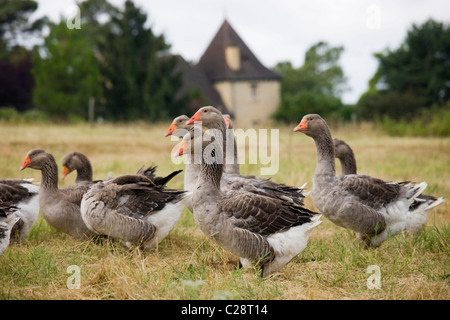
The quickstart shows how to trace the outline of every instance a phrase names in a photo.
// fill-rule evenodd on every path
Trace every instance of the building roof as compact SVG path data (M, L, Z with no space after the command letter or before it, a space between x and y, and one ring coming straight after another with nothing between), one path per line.
M281 80L280 75L263 66L231 26L227 20L225 20L215 36L195 67L199 71L203 72L210 81L237 80ZM228 65L226 61L225 52L227 46L234 46L239 48L240 56L240 66L239 70L232 70Z
M181 71L183 76L182 86L177 93L176 99L179 99L187 94L189 90L194 90L199 89L207 100L209 104L213 105L221 111L221 112L226 113L228 112L218 92L214 88L211 83L204 74L196 69L180 55L175 56L177 59L176 72ZM195 104L197 101L192 101L194 105L189 105L188 108L191 113L195 113L203 105L199 104Z

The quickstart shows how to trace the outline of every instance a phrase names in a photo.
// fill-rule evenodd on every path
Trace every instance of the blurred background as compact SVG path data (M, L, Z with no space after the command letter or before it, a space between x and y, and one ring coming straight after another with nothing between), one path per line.
M277 122L296 123L306 113L318 113L331 122L348 123L370 122L391 134L449 136L450 132L450 3L444 0L418 1L300 1L168 0L158 1L88 0L84 1L20 0L0 0L0 122L26 123L35 122L68 123L90 122L95 123L144 121L149 122L168 121L181 114L191 114L201 106L211 104L231 115L238 126L248 127Z

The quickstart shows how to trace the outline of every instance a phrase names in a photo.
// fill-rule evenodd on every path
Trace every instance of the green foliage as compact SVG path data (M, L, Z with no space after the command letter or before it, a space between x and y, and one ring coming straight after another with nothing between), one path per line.
M44 112L34 109L30 110L28 110L20 114L21 122L28 123L33 123L42 122L40 123L50 122L51 120Z
M382 80L391 91L403 92L412 91L418 96L422 96L426 98L425 105L431 106L434 103L441 103L449 99L450 95L448 91L448 86L446 82L450 79L450 27L441 23L436 22L430 19L421 26L413 25L406 38L404 44L394 51L389 51L385 54L381 53L375 54L380 63L380 71Z
M332 96L323 95L315 92L305 91L299 91L298 93L290 95L283 99L283 103L282 106L276 115L276 119L288 122L299 117L299 115L313 113L317 113L322 115L334 112L340 109L343 105L339 98Z
M450 136L450 103L448 103L443 107L439 107L435 106L430 109L422 110L415 119L409 120L403 119L399 120L395 120L385 114L385 115L375 120L376 127L386 132L390 135L395 136Z
M298 118L299 114L315 113L319 113L325 116L335 113L342 109L343 105L339 97L343 90L346 81L342 69L338 63L343 47L333 47L323 42L319 42L311 47L305 54L305 63L299 68L294 68L290 62L284 62L276 64L275 71L282 75L282 100L281 105L274 116L275 119L288 122Z
M181 84L181 76L173 71L177 60L168 55L169 46L162 35L155 35L147 25L147 15L131 1L126 1L123 9L116 8L105 0L88 0L79 3L81 15L81 29L69 29L66 24L66 19L62 16L59 23L50 24L50 34L45 38L43 47L35 48L33 62L33 74L36 84L33 94L33 102L38 109L53 118L62 121L77 122L81 119L87 119L89 98L95 98L95 116L101 116L112 121L149 120L154 121L174 116L184 111L184 99L175 100L176 93Z
M378 92L374 93L365 93L360 99L357 105L357 111L359 116L364 119L375 119L380 116L388 116L393 119L398 120L404 118L412 119L417 115L417 111L424 105L424 101L423 97L417 96L414 92L410 91L400 93L396 91L388 91L381 93Z
M4 107L0 108L0 120L2 121L16 123L19 117L19 114L15 108L11 107Z
M64 19L59 24L51 24L49 35L45 38L43 47L35 49L33 60L33 75L36 83L33 93L33 100L37 108L55 119L67 121L71 115L86 119L87 115L89 97L100 98L102 91L100 80L101 76L98 63L95 57L89 40L83 31L78 29L68 29Z
M106 117L113 120L134 120L141 119L153 121L175 116L181 111L180 106L173 98L181 84L181 76L173 72L177 60L167 54L170 46L166 43L163 35L155 35L150 28L146 28L147 15L130 1L126 1L124 11L111 16L111 20L102 26L103 38L99 38L98 47L101 57L101 72L105 80Z
M44 18L31 20L30 17L36 10L38 6L36 1L25 0L21 1L0 0L0 101L0 107L6 107L10 106L19 111L23 111L32 108L32 88L34 83L31 73L31 52L25 48L19 45L18 39L26 39L32 35L36 36L40 35L41 28L45 20Z
M7 0L0 0L0 60L2 60L9 57L9 51L17 45L17 36L19 35L23 36L38 32L46 20L43 18L32 21L28 18L36 11L38 5L36 1L28 0L15 1Z
M31 123L35 123L39 122L42 123L49 122L51 119L44 113L40 111L34 109L23 112L18 112L16 108L12 107L2 107L0 110L0 122L5 122L15 124Z
M379 62L379 67L376 73L369 83L369 91L362 96L357 106L358 113L362 119L372 120L376 117L388 117L393 120L406 122L418 116L421 109L429 109L434 105L441 106L450 100L450 90L448 82L450 78L450 26L436 22L430 19L421 26L413 25L404 42L398 49L374 54Z

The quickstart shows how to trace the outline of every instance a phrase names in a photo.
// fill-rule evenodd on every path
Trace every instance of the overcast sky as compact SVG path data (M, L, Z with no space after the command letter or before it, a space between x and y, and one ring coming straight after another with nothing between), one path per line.
M135 4L145 10L149 19L149 24L156 34L163 34L170 45L172 53L181 54L186 60L197 62L226 18L257 57L265 66L270 68L282 61L289 61L296 67L302 66L306 49L319 41L325 41L334 46L344 46L344 51L340 61L347 79L348 89L342 96L345 103L356 103L361 94L366 91L369 80L376 71L377 63L372 54L388 48L395 49L399 47L413 23L420 24L431 18L441 22L450 23L450 1L444 0L283 0L134 0ZM69 16L75 0L37 0L39 7L35 17L46 15L52 20L59 21L61 15ZM114 5L123 6L124 0L108 0Z

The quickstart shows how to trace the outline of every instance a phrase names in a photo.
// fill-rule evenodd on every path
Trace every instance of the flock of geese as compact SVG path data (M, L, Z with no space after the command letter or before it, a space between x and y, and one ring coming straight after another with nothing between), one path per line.
M167 188L167 183L183 170L174 171L167 176L156 176L156 167L142 168L135 173L93 181L92 165L83 153L73 152L63 158L62 179L73 171L77 172L75 185L58 189L58 168L54 156L41 149L33 149L27 153L20 170L27 168L40 170L42 175L39 187L26 179L0 179L0 256L11 243L22 241L31 229L40 212L51 226L80 240L99 238L119 239L125 246L151 250L168 235L179 219L185 206L192 212L196 224L206 236L239 258L240 265L244 267L249 264L257 265L260 275L264 277L279 271L306 247L311 231L320 224L322 215L337 225L354 231L364 247L377 247L387 239L401 232L417 232L421 230L431 209L442 203L443 199L424 194L427 183L399 182L387 182L377 178L357 174L355 158L352 150L344 141L333 139L326 121L317 114L306 115L294 130L313 138L317 151L317 163L313 178L311 196L318 213L304 206L305 187L293 187L260 177L240 174L237 151L231 156L226 158L226 140L235 138L229 135L232 121L212 106L201 107L191 118L184 115L175 118L165 135L174 135L181 140L175 156L186 155L184 175L184 190ZM335 156L341 160L342 175L336 175ZM205 131L193 124L200 120ZM200 155L193 150L202 150Z

